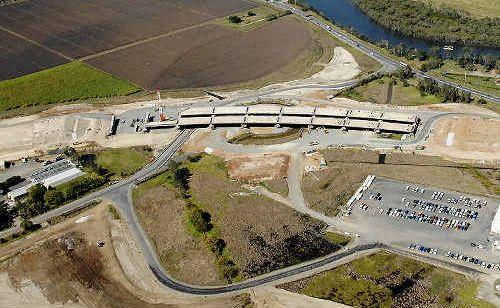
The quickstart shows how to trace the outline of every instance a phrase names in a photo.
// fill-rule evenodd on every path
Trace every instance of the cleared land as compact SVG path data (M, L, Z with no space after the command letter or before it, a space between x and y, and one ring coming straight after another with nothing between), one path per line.
M289 156L284 154L262 154L258 155L246 155L238 157L232 157L227 160L226 161L229 177L241 181L253 181L251 182L266 180L277 180L281 179L285 176L288 169L289 160Z
M140 88L130 83L93 68L81 62L73 62L17 78L0 82L0 112L6 111L14 109L54 103L65 102L80 99L111 96L128 95L140 91Z
M293 16L287 16L248 32L235 31L227 27L211 24L188 30L184 32L145 43L89 60L89 64L122 77L149 89L159 87L163 89L187 89L238 84L261 78L281 69L297 59L310 59L312 53L313 63L319 59L325 52L324 48L314 35L314 31ZM307 66L295 65L295 69L283 80L288 80L303 74L298 68L305 68L307 74ZM124 60L128 65L124 66Z
M305 199L312 208L325 214L333 216L337 214L340 206L344 205L366 177L370 174L407 182L446 188L452 190L481 195L494 193L493 187L489 188L484 186L480 180L470 171L474 168L459 168L459 165L436 157L406 154L389 154L386 159L386 164L378 164L378 153L373 151L365 151L353 149L346 150L327 150L322 152L328 164L328 169L306 175L303 179L302 188Z
M391 79L388 77L384 77L380 79L372 81L367 84L342 93L340 96L362 101L367 101L379 104L386 104L408 106L434 104L439 103L443 100L433 95L428 95L419 91L415 86L417 81L413 79L410 80L408 86L404 86L402 81L398 80L391 86ZM389 88L392 87L392 94L390 93Z
M493 307L495 306L477 298L477 282L463 275L395 254L381 252L349 263L329 271L294 282L280 286L287 290L304 294L310 296L334 301L358 307Z
M460 116L462 117L445 118L438 121L430 137L426 151L438 155L457 159L474 160L487 160L492 161L500 159L500 142L497 137L500 136L500 120L496 119L484 119L479 117L467 116Z

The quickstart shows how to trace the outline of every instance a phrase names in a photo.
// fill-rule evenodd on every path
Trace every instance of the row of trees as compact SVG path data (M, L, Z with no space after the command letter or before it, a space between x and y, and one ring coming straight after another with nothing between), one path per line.
M49 187L49 190L40 184L35 185L29 189L27 197L23 200L17 203L14 209L18 215L24 219L28 219L35 216L42 214L53 208L57 207L65 203L75 199L92 190L101 186L107 182L107 178L95 173L90 173L55 188Z
M444 84L440 84L436 81L431 79L423 79L418 81L418 89L424 93L436 95L440 97L445 101L460 103L470 103L472 100L471 94L457 89L457 88Z
M186 165L180 164L172 160L169 165L169 178L180 192L185 201L189 222L192 227L197 233L202 234L208 249L216 256L218 264L223 276L229 283L233 281L234 278L238 276L239 272L238 268L225 251L226 245L225 241L217 236L217 234L209 231L213 230L212 218L210 213L205 211L196 204L190 193L190 181L192 174L190 170ZM203 158L201 155L197 155L188 158L188 161L192 162L196 162Z

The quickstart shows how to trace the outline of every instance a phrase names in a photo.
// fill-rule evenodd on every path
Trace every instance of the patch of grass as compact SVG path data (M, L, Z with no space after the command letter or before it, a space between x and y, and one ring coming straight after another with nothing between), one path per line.
M477 180L481 182L481 184L491 192L496 195L500 195L500 186L495 183L478 169L473 167L468 167L467 169Z
M120 220L121 218L119 213L117 209L111 204L109 204L108 207L108 212L113 216L111 217L115 220Z
M414 79L410 79L406 87L401 80L396 80L393 88L391 104L395 105L408 106L423 105L441 103L442 99L436 96L422 93L416 88L417 81ZM374 80L365 85L360 86L341 93L339 96L347 97L359 101L367 101L379 104L387 104L387 96L389 85L391 78L387 77L382 77L384 78Z
M291 141L296 139L301 136L301 129L294 128L281 133L273 134L256 134L248 132L237 135L228 140L229 144L230 143L249 145L266 145L283 143Z
M326 237L331 243L336 245L343 246L347 245L351 240L351 238L342 234L334 232L326 232Z
M8 111L13 109L29 107L91 98L128 95L143 90L137 86L94 68L81 62L72 62L66 64L17 78L0 82L0 112Z
M107 149L97 152L95 162L100 166L106 169L111 174L119 176L128 176L136 172L148 163L152 157L152 153L149 149L133 147L135 148L125 148Z
M460 274L392 253L381 252L351 262L326 272L295 282L285 284L280 286L288 290L319 298L326 299L357 307L400 307L404 302L407 307L415 306L426 307L438 303L438 307L493 307L490 303L477 299L477 282Z

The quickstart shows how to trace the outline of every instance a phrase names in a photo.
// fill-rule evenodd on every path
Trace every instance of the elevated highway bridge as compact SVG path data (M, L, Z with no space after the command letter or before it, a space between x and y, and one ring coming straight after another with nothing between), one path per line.
M376 132L387 132L408 134L415 132L420 122L420 118L412 114L389 111L336 108L330 107L318 107L306 106L302 107L261 104L263 105L217 107L194 107L181 111L177 119L160 122L150 122L145 124L146 129L150 129L174 127L181 128L208 127L213 128L217 127L236 126L240 127L259 126L290 127L321 127L347 130L351 129L360 130L368 130Z

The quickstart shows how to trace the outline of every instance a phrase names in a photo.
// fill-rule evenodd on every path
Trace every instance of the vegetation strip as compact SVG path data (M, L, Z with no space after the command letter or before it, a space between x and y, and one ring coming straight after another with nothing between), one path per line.
M140 88L128 82L93 68L81 62L72 62L60 66L10 80L0 82L0 112L18 108L72 101L81 99L127 95L141 91Z

